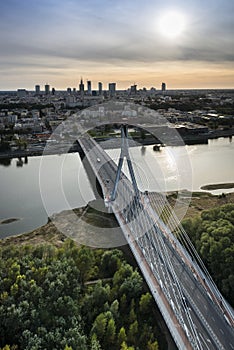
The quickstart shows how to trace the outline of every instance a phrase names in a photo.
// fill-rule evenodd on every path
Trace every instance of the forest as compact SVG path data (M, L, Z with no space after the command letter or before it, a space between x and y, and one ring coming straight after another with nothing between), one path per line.
M142 278L138 271L126 262L121 251L116 249L110 250L92 249L85 247L78 247L72 240L67 240L60 249L48 244L37 246L23 245L19 247L11 245L1 249L0 275L0 349L9 350L23 349L28 350L44 349L73 350L92 350L111 349L132 350L136 349L157 350L159 337L161 343L165 345L165 340L157 325L157 316L154 312L155 306L151 296L145 288Z
M207 210L202 211L201 215L194 218L188 218L183 221L183 226L190 238L192 242L219 289L233 307L234 305L234 204L230 203Z
M31 245L27 244L17 245L8 244L0 247L0 350L48 350L52 349L65 350L155 350L167 348L165 336L159 326L160 322L160 317L154 301L149 292L138 269L128 262L127 256L121 249L104 250L78 246L71 240L67 239L60 248L50 244ZM217 285L229 302L234 306L234 204L226 204L203 212L198 217L184 219L183 225Z

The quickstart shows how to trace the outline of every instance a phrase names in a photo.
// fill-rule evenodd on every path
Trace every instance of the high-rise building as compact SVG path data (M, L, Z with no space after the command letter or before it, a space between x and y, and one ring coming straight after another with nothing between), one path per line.
M79 90L81 94L84 94L84 88L83 79L81 78L79 86Z
M102 91L103 87L102 82L98 82L98 91L99 95L102 95Z
M163 82L161 88L162 91L166 91L166 83Z
M114 96L116 91L116 83L109 83L109 92L110 96Z
M91 81L87 81L87 91L88 95L91 95L92 94Z
M35 92L38 96L40 93L40 85L35 85Z
M132 94L136 94L137 92L137 85L135 84L131 86L130 89L130 93Z
M70 94L71 94L71 90L72 91L70 87L67 88L67 93Z
M46 84L45 87L45 94L48 95L50 94L50 85Z

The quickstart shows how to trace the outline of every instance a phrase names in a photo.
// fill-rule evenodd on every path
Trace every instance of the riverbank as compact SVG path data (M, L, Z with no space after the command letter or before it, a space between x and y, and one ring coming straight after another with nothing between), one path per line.
M94 212L93 208L88 206L72 210L80 218L79 223L76 228L77 229L76 236L76 241L80 242L89 241L92 247L92 242L98 243L104 237L100 237L100 233L95 232L95 227L116 227L116 222L113 216L104 213ZM32 231L21 234L8 237L0 240L0 247L13 244L20 245L28 244L37 245L49 243L58 247L62 245L67 236L61 232L56 228L51 220L48 220L48 223ZM230 193L223 195L215 195L205 192L193 192L191 198L185 192L180 201L182 206L187 206L189 201L189 206L184 218L194 217L201 214L203 210L209 209L229 203L234 203L234 193ZM56 215L62 224L63 232L69 229L70 224L68 218L70 211L64 211ZM172 192L168 194L168 200L173 208L177 198L177 192ZM86 231L89 226L89 232L84 232L84 228ZM90 239L86 238L90 235ZM84 225L88 223L91 225Z
M208 144L209 139L217 139L221 137L230 137L234 136L234 128L226 130L213 130L208 133L196 134L190 134L182 135L177 139L168 140L168 142L165 146L160 140L158 140L153 136L147 135L143 138L136 136L129 140L129 146L133 147L139 144L143 146L152 145L158 145L158 152L160 149L160 147L167 146L180 146L185 145ZM10 151L0 152L0 160L4 161L4 160L16 158L22 158L36 156L48 155L52 155L76 152L80 152L80 146L76 143L71 146L68 141L67 143L61 142L57 142L56 144L50 145L43 144L39 143L35 147L35 144L33 147L29 145L27 149L23 150L14 150ZM105 137L94 137L95 141L101 144L104 149L111 149L120 148L121 142L120 137L111 138L107 136ZM47 146L46 151L43 149Z

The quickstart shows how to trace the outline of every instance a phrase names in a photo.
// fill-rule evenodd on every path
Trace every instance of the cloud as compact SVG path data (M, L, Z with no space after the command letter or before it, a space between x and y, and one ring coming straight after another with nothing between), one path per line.
M172 1L168 0L166 4L158 1L129 0L114 2L99 0L71 0L65 1L57 0L25 1L8 0L0 3L0 10L2 14L0 25L0 45L1 49L0 68L2 72L21 72L25 69L25 74L34 70L42 74L48 70L56 72L60 69L69 71L74 67L93 67L104 66L121 67L128 66L133 68L146 64L153 66L161 62L196 62L219 63L225 66L234 60L234 49L233 40L234 24L233 6L229 0L209 0L205 2L200 0L182 0ZM165 39L157 29L157 22L162 12L166 11L175 6L187 16L187 27L183 35L173 42Z

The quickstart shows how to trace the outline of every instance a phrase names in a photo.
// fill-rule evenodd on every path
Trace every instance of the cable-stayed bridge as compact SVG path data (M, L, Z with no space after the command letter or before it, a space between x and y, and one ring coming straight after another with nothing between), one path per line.
M225 350L234 349L234 314L233 310L220 293L175 215L171 212L169 205L165 205L165 199L163 195L151 196L138 190L131 161L128 150L128 142L127 127L123 125L121 129L122 141L121 152L118 166L100 146L87 133L80 137L78 141L101 187L106 205L115 216L132 251L173 338L179 349L205 349L210 350L214 349ZM158 212L163 212L177 228L177 238L172 232L171 228L162 221ZM123 158L127 161L132 182L122 173ZM153 208L158 207L157 213Z

